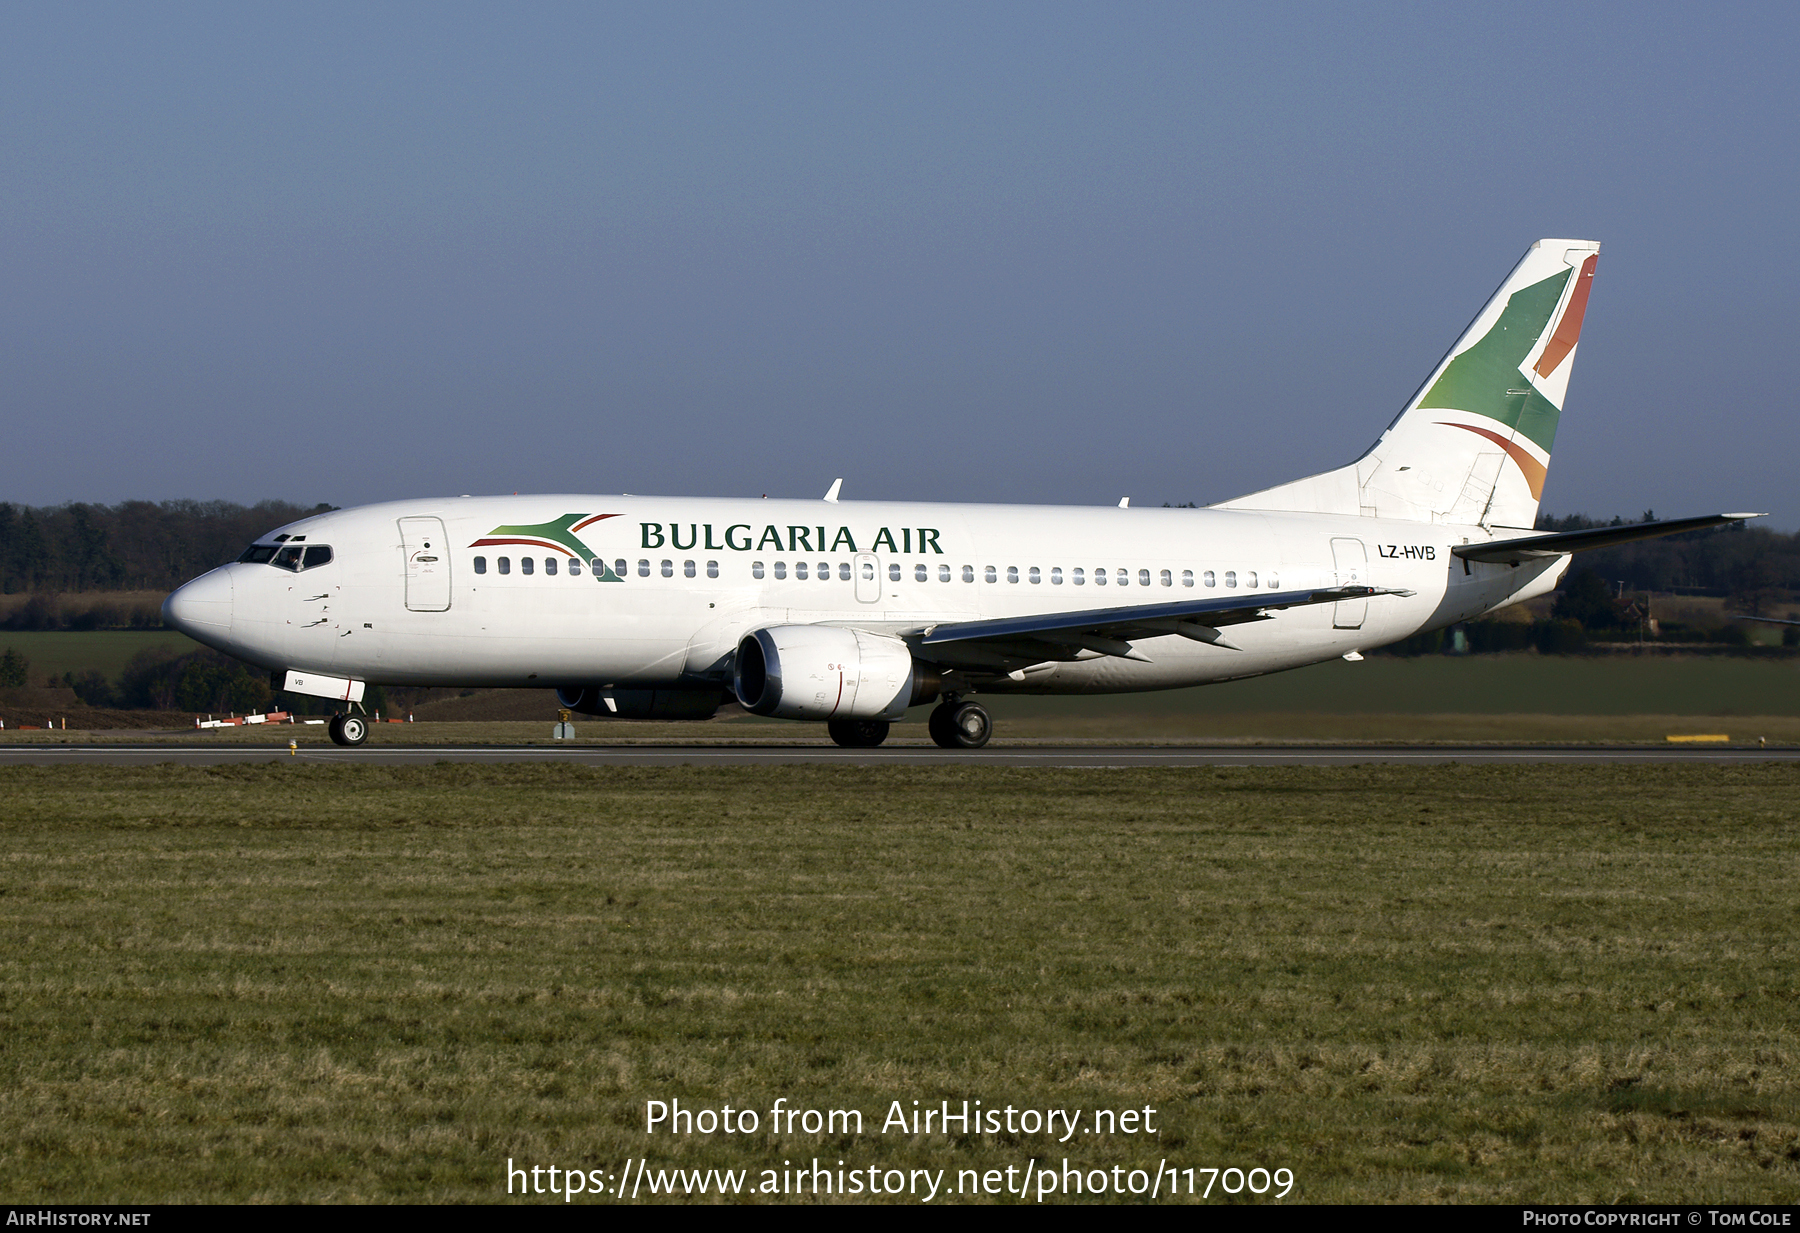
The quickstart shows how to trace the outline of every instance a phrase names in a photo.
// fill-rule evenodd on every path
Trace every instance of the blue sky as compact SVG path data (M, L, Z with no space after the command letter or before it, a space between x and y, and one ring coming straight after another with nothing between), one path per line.
M1796 528L1794 382L1799 10L1792 6L1042 5L10 5L0 21L0 419L0 499L34 503L188 497L354 504L400 496L521 491L816 495L841 474L851 497L1079 503L1214 501L1350 460L1371 442L1527 245L1542 235L1605 243L1543 505L1556 512L1679 514L1761 508Z

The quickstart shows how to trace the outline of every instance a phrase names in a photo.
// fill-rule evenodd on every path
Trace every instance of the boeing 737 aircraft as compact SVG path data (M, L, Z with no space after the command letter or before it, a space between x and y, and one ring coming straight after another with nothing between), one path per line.
M1104 693L1175 688L1241 678L1343 657L1552 591L1576 551L1754 517L1736 513L1552 535L1532 531L1592 284L1599 244L1549 238L1534 244L1377 442L1351 464L1200 510L840 502L837 482L821 501L572 495L473 497L396 502L311 516L258 538L239 559L182 586L165 601L164 620L201 642L268 670L278 689L342 701L329 733L341 745L361 744L368 732L359 708L365 685L554 688L562 705L590 716L701 720L732 698L757 715L823 722L841 746L877 746L909 707L935 703L928 729L940 747L980 748L990 738L991 718L974 697L992 693Z

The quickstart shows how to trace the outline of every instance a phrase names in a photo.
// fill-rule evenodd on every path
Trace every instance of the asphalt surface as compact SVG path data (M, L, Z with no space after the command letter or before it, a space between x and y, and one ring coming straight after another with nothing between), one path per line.
M278 745L0 745L0 765L214 765L286 760L347 765L428 765L436 763L564 763L593 766L724 766L812 764L867 767L966 765L1067 768L1356 765L1705 763L1800 762L1800 748L1740 746L1530 746L1526 745L1420 746L1293 745L1283 746L996 746L974 751L950 751L915 744L854 751L830 745L526 746L416 746L378 745L350 749L312 743L291 754L285 743Z

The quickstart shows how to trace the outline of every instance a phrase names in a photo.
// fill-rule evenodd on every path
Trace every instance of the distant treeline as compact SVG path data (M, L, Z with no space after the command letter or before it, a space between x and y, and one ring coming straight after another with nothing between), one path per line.
M1754 611L1757 604L1780 601L1768 592L1800 592L1800 534L1784 534L1741 523L1584 553L1575 558L1575 571L1592 571L1613 584L1623 581L1626 591L1682 592L1739 598ZM1562 517L1543 515L1537 519L1537 529L1560 532L1627 524L1625 519L1597 520L1579 514ZM1654 521L1654 511L1647 511L1639 521Z
M131 501L112 506L82 503L40 508L0 502L0 594L126 591L168 591L203 572L236 558L248 543L274 527L335 507L324 504L307 507L277 500L254 504L187 501ZM1755 599L1760 591L1800 592L1800 534L1783 534L1740 524L1582 554L1577 565L1629 590L1678 591ZM1536 524L1542 530L1563 531L1627 523L1624 519L1599 520L1578 515L1542 515Z
M335 507L323 504L310 507L270 500L249 507L229 502L177 501L128 501L112 506L82 503L36 508L0 502L0 592L167 591L210 569L235 559L251 541L274 527Z

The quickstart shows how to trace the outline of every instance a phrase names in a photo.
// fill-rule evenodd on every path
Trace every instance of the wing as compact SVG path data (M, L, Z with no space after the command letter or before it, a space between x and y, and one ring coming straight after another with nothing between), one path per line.
M991 658L997 668L1005 665L999 661L1073 659L1085 652L1151 662L1134 648L1131 641L1174 634L1231 650L1239 650L1220 633L1221 627L1269 619L1280 610L1391 594L1409 596L1413 591L1361 586L1344 586L1302 591L1274 592L1256 596L1243 595L941 624L927 629L918 642L923 655L935 650L952 659L980 661Z

